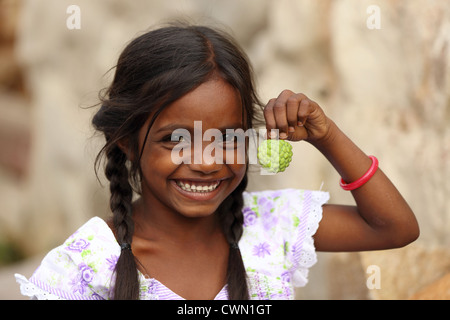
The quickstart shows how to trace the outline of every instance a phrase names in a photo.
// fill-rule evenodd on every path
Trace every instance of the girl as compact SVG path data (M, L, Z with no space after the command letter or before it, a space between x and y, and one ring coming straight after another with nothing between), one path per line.
M254 88L251 69L245 55L228 35L208 27L185 25L173 25L146 33L132 41L123 51L118 61L115 76L100 109L93 118L93 126L104 134L106 142L97 159L97 165L102 156L106 157L105 174L110 183L110 205L112 216L108 221L93 217L61 246L51 251L29 280L20 275L16 275L23 294L36 298L99 299L294 299L294 287L306 285L308 269L316 262L315 250L332 251L377 250L404 246L418 238L419 230L413 213L403 198L377 165L376 158L366 156L324 113L320 106L305 95L287 90L268 102L263 111L267 130L279 129L279 138L294 142L303 140L315 146L330 162L342 177L341 185L352 192L357 206L326 205L329 195L323 192L290 189L260 192L246 192L248 166L237 161L193 161L174 163L171 156L174 147L180 143L195 145L183 137L172 134L177 129L185 129L192 133L195 121L202 121L202 130L217 129L224 133L223 148L224 158L239 157L237 143L226 134L226 129L250 129L258 119L257 106L261 106Z

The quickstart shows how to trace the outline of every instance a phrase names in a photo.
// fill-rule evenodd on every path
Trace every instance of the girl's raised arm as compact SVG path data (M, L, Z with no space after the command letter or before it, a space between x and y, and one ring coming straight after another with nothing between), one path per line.
M417 239L419 235L419 228L413 212L399 192L379 167L373 176L361 186L351 191L357 206L327 205L323 206L323 217L315 237L315 246L318 251L353 251L376 250L402 247ZM267 130L278 129L280 133L279 138L294 141L305 140L317 148L329 161L337 171L345 182L350 183L358 180L367 173L372 166L373 160L355 145L324 113L318 104L308 98L303 94L296 94L286 89L275 99L270 100L264 110Z

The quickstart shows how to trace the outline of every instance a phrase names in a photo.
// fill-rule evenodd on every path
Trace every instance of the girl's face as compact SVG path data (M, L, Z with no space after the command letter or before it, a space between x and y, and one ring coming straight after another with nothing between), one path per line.
M204 83L163 110L157 118L150 130L143 152L140 164L142 175L142 197L153 210L166 210L187 217L195 218L210 216L239 184L245 175L246 165L236 160L242 158L242 148L238 148L225 134L225 129L243 129L242 104L238 92L226 82L220 79L214 79ZM209 129L217 129L221 131L226 141L223 148L217 149L213 153L208 147L212 141L202 141L203 134ZM173 161L174 157L173 150L175 146L183 146L183 151L176 151L175 156L189 149L191 154L181 164L177 164ZM171 141L172 133L178 129L184 129L190 133L191 141L185 137L175 141ZM139 132L139 146L143 145L148 125L148 121ZM222 152L223 160L210 162L211 158L206 159L202 156L215 156L218 150ZM194 120L196 124L197 132L194 134ZM232 156L235 161L225 161ZM193 161L195 152L196 156L197 161ZM201 123L201 130L197 129ZM200 158L202 163L197 163Z

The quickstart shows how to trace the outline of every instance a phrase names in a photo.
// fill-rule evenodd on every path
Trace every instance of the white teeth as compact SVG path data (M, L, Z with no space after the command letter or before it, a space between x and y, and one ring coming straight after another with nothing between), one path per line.
M184 190L190 192L201 192L199 193L211 192L217 188L220 183L220 181L215 182L207 186L203 185L195 185L194 182L188 183L184 183L180 181L177 181L176 184Z

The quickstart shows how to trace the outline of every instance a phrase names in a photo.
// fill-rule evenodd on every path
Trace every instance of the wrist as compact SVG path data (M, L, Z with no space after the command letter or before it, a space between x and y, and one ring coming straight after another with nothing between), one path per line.
M309 140L308 142L315 147L321 151L324 151L329 148L335 145L336 140L340 134L343 134L337 126L331 119L327 118L327 129L323 135L319 138Z
M310 143L317 148L334 167L344 181L355 181L361 178L366 173L368 168L370 167L369 162L372 163L372 160L341 131L333 121L329 120L330 125L327 134L323 136L323 138Z

